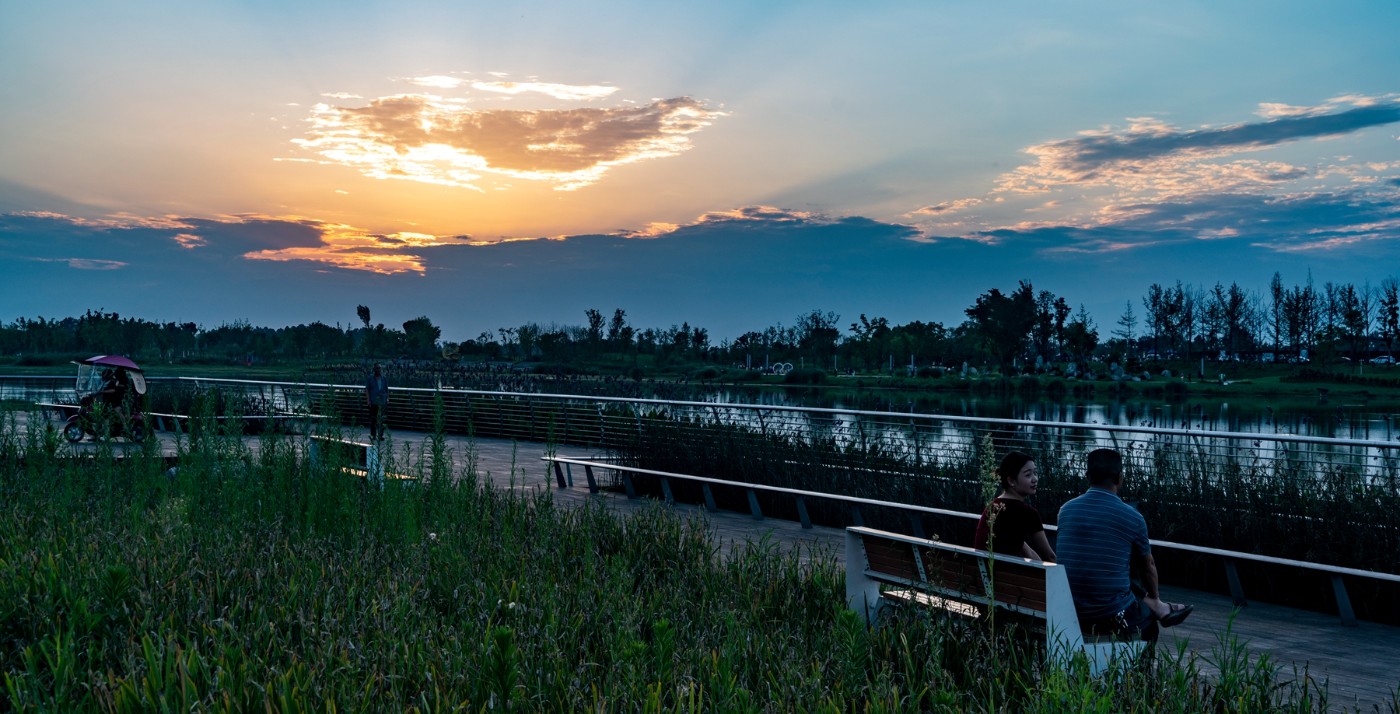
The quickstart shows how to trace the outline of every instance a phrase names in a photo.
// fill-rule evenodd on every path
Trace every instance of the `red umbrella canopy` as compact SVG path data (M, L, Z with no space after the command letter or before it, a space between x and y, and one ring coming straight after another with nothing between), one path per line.
M140 367L127 357L116 355L99 355L83 360L82 363L92 365L124 368L130 370L141 371Z

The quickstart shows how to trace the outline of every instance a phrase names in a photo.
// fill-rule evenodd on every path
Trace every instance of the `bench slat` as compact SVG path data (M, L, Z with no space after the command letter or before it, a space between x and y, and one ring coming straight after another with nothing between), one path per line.
M868 564L871 569L881 573L887 573L896 577L914 580L919 578L918 566L915 560L913 548L907 544L893 542L879 539L867 538L865 542L865 551Z

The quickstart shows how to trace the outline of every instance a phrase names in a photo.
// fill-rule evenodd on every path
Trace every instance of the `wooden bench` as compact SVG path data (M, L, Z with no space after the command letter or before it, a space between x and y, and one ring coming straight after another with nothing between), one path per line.
M313 434L307 436L307 451L309 460L314 464L319 464L333 458L332 463L342 463L341 472L351 476L363 478L382 489L386 480L407 483L417 483L418 477L406 474L386 473L379 454L378 444L360 442Z
M994 607L998 616L1026 623L1037 639L1043 635L1047 662L1066 666L1078 651L1084 653L1094 676L1108 669L1112 660L1135 658L1146 648L1143 640L1094 635L1081 630L1063 566L862 527L846 529L845 567L848 606L863 614L868 624L876 624L880 609L894 603L917 603L971 618L987 617Z

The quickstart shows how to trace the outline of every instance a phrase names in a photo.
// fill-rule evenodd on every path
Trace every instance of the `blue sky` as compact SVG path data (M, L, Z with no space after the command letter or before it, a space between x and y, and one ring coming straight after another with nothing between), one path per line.
M956 324L979 293L1028 280L1090 310L1104 331L1152 282L1263 288L1276 270L1290 286L1307 280L1379 284L1400 266L1400 6L1393 2L961 3L514 3L5 3L0 15L0 319L78 314L90 307L212 326L241 319L264 325L354 321L357 303L390 326L426 314L454 341L525 322L581 324L584 310L624 308L635 326L703 325L718 339L792 320L810 310Z

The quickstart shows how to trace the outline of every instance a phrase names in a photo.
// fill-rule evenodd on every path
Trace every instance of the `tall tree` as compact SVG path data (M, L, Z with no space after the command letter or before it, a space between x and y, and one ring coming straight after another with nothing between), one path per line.
M1124 341L1130 357L1131 356L1134 344L1135 329L1138 323L1138 320L1133 311L1133 307L1131 301L1125 302L1125 312L1118 318L1117 322L1119 329L1114 331L1113 335Z
M1341 333L1350 345L1353 359L1360 360L1365 347L1373 315L1374 305L1369 284L1359 289L1348 283L1337 291L1338 309Z
M430 319L424 315L402 323L405 339L405 346L409 354L415 358L424 359L433 357L438 354L438 347L437 343L441 335L441 329L433 325Z
M861 359L866 368L878 365L884 352L891 330L887 319L883 317L871 319L864 314L860 314L858 322L850 324L850 330L853 336L849 344Z
M1152 350L1156 352L1162 352L1161 337L1166 319L1163 295L1164 291L1160 284L1154 283L1148 287L1148 293L1142 300L1145 310L1146 326L1152 337Z
M1385 342L1388 353L1393 355L1396 341L1400 339L1400 285L1394 277L1384 279L1380 287L1378 325L1380 335Z
M1217 282L1211 293L1209 310L1214 324L1216 346L1232 355L1252 348L1253 334L1250 327L1255 317L1251 309L1249 293L1232 282L1228 289Z
M1075 361L1082 365L1091 357L1097 347L1099 338L1096 327L1084 306L1081 304L1075 318L1067 324L1065 342L1066 348Z
M1057 334L1057 301L1064 302L1048 290L1042 290L1036 296L1034 306L1034 314L1031 330L1032 351L1043 359L1052 359L1055 348L1055 342Z
M1269 317L1270 331L1275 353L1280 351L1287 331L1285 318L1287 302L1287 292L1284 288L1280 273L1276 271L1272 277L1269 288L1270 300Z
M1062 353L1065 351L1065 333L1067 326L1067 321L1071 314L1071 309L1066 300L1062 297L1057 297L1054 304L1055 337L1058 351Z
M608 325L607 342L611 345L613 350L625 350L631 346L634 329L627 324L625 311L617 307Z
M1027 339L1035 321L1035 295L1032 285L1027 281L1021 281L1018 288L1008 296L994 288L978 297L975 304L965 310L977 333L980 343L996 364L1006 371L1023 352Z
M587 338L591 346L595 348L600 344L603 339L604 318L601 312L594 308L590 308L585 311L587 322Z
M840 335L838 314L830 311L823 313L817 309L809 313L799 316L794 326L798 342L797 346L805 355L813 358L816 365L827 364L835 352Z

